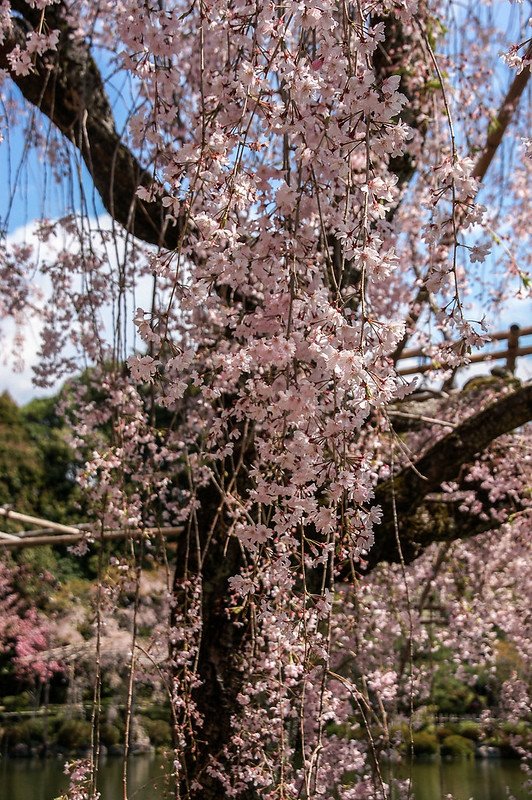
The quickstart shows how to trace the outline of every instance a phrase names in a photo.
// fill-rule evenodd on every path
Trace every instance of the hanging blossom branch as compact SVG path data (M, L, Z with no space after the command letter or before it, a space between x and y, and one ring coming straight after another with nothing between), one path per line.
M532 56L532 44L529 43L525 58L524 65L514 78L506 95L500 106L495 118L489 122L486 143L477 158L471 171L471 177L476 179L478 183L475 194L470 197L469 202L473 202L481 184L484 179L516 111L527 86L530 76L530 60ZM392 355L396 363L404 351L427 302L429 298L429 292L423 279L421 285L411 306L407 317L405 333ZM455 228L457 232L462 225L465 214L464 209L459 208L456 213ZM444 246L453 246L456 251L456 233L453 242L448 236L443 242Z

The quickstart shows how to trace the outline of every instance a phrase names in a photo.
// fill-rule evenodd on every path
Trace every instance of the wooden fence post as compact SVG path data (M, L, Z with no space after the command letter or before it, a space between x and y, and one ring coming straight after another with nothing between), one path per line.
M506 364L506 369L513 374L515 371L517 354L518 352L520 327L516 324L512 324L508 336L508 346L507 348L508 352Z

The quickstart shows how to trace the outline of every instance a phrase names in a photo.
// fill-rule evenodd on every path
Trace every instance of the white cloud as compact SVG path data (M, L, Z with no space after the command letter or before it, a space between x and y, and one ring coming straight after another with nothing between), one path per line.
M18 327L12 319L0 320L0 392L7 390L18 403L26 403L33 397L48 396L58 391L65 378L61 378L47 388L35 387L33 368L38 364L43 324L38 315L29 313ZM77 238L58 227L57 234L43 245L36 234L39 222L35 221L16 230L7 237L7 246L28 244L34 247L39 264L53 259L54 254L63 249L75 251ZM125 237L119 234L113 237L112 242L105 247L96 234L92 239L99 255L104 253L111 270L117 275L119 262L124 259L126 247ZM151 295L151 276L142 276L135 287L135 304L149 306ZM42 304L50 303L51 287L49 278L37 270L31 278L33 288L42 294ZM101 315L103 338L109 341L113 331L113 314L110 306L101 310ZM134 312L132 297L126 312L129 322L126 336L133 345L138 344L133 320ZM106 215L97 220L85 221L95 233L99 230L110 231L113 227L111 218ZM77 354L71 345L64 353L72 358Z

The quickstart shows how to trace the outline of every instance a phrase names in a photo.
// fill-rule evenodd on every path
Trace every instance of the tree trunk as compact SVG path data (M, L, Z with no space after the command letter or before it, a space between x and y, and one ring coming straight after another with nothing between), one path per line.
M201 719L189 720L185 736L181 743L183 777L177 789L178 800L223 800L226 794L220 779L209 771L214 764L230 777L230 769L223 750L230 744L232 732L232 717L239 713L240 705L237 700L242 684L240 665L248 634L247 619L228 610L231 604L231 595L228 579L239 572L242 564L242 553L237 539L227 537L227 522L219 512L219 492L209 487L198 494L199 507L196 513L197 531L179 541L173 591L175 604L172 614L173 627L181 612L191 601L189 583L194 583L201 571L201 639L196 664L196 675L200 682L190 693ZM174 686L182 685L182 668L178 658L184 642L179 639L173 644ZM257 800L256 792L246 791L238 796L240 800ZM199 563L199 552L203 554L202 564Z

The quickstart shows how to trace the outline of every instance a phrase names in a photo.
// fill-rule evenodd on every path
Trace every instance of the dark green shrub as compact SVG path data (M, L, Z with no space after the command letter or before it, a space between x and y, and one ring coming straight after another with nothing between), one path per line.
M2 730L2 742L6 741L12 744L23 743L27 743L24 730L23 723L15 723L13 724L9 724L4 728Z
M114 725L110 723L103 723L100 729L100 739L101 743L108 747L115 745L119 743L121 739L121 735L119 729Z
M390 725L389 730L390 741L396 745L405 744L409 744L410 738L410 729L408 724L400 722L402 723L394 723Z
M357 726L354 726L348 722L343 723L329 723L326 728L328 736L335 736L341 739L346 739L361 738L362 729Z
M154 688L149 682L143 683L139 683L137 687L136 692L137 701L144 701L148 702L152 699L154 692ZM150 637L153 631L151 626L147 629L145 634L140 633L143 626L139 626L139 636L145 635Z
M168 745L171 745L172 741L172 733L170 724L166 721L162 720L158 720L142 719L142 725L149 737L151 743L156 747Z
M471 740L458 735L451 735L444 739L441 745L441 754L445 756L460 757L470 758L474 756L475 746Z
M423 731L420 732L414 732L412 736L413 748L414 753L416 756L420 755L437 754L439 747L437 737L433 734ZM408 741L406 743L408 746Z
M69 720L64 720L59 728L57 735L57 741L59 745L69 749L73 749L90 746L92 727L90 723L81 719L71 719Z
M7 711L16 711L30 709L35 705L35 700L29 691L23 691L16 695L8 695L2 698L0 704L4 706Z
M530 728L525 720L521 720L516 722L511 722L507 721L502 723L501 727L501 731L506 734L523 736L530 735Z
M147 718L151 720L162 720L169 721L170 715L170 710L168 705L152 705L141 709L142 717Z
M434 701L440 714L464 716L468 714L470 704L474 702L475 698L475 694L470 687L459 681L451 675L446 674L443 669L441 673L436 676L434 688Z
M520 758L519 748L523 748L528 751L532 745L532 731L526 720L522 720L515 722L504 722L498 727L492 728L491 735L486 740L486 744L496 747L500 749L500 753L503 758Z
M6 728L4 736L11 744L17 744L21 743L31 745L43 742L45 737L45 730L44 721L37 719L31 719L16 723Z
M46 725L44 720L35 718L26 721L25 723L29 737L31 742L44 742L46 735Z
M455 734L455 730L451 727L446 725L445 726L441 726L436 729L436 735L439 741L441 742L446 738Z
M481 734L481 727L479 724L472 721L464 721L458 724L458 731L459 735L463 737L471 740L475 742L479 741Z

